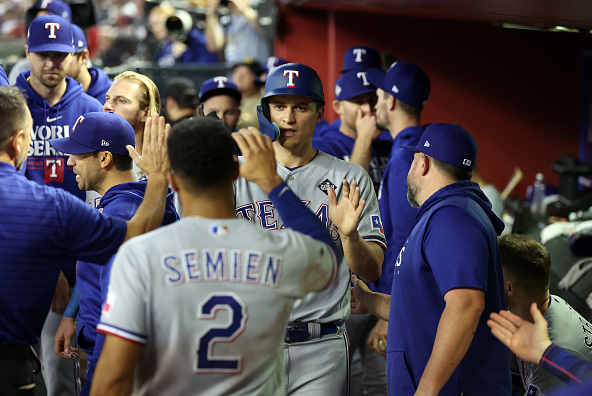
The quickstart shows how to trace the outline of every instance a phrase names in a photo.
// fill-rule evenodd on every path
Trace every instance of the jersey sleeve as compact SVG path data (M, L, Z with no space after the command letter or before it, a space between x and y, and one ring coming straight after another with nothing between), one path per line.
M540 361L540 366L544 368L570 386L577 386L582 384L583 380L592 376L592 362L590 362L575 356L554 344L551 344L543 354Z
M97 211L92 209L81 200L63 191L59 198L59 216L65 233L63 243L64 252L70 259L87 261L97 263L105 263L115 253L124 240L127 229L127 225L124 220L102 215Z
M387 245L381 218L377 197L370 176L360 167L358 168L364 172L360 172L356 179L348 180L351 186L352 181L356 180L360 188L361 194L360 199L366 201L358 227L358 232L365 241L377 243L386 252Z
M459 208L451 206L447 206L436 211L430 220L430 224L424 240L424 251L427 262L433 273L442 296L454 288L476 288L487 292L487 285L489 254L489 248L485 234L470 215Z
M106 301L104 302L100 322L97 327L97 331L104 334L110 334L137 343L145 345L147 338L146 302L147 296L147 275L140 264L143 254L130 244L125 244L121 248L112 265L110 279Z

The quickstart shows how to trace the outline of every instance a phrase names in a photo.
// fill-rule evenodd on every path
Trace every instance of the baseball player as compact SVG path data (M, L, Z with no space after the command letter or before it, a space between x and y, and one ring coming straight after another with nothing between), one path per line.
M59 151L70 154L68 162L73 168L80 189L97 191L101 198L97 209L107 215L128 220L133 216L144 196L146 182L137 182L133 172L132 161L125 146L135 146L134 130L124 118L111 112L97 112L81 115L74 128L75 132L69 137L50 140L50 144ZM102 302L106 300L112 258L106 263L96 264L84 261L77 261L77 287L80 291L80 306L76 318L68 318L65 312L60 328L68 322L72 330L77 327L77 345L86 352L88 362L84 385L80 395L89 395L94 369L99 358L104 340L104 336L96 334L96 327L99 321ZM168 195L163 225L171 223L178 219L173 203L173 195L172 190ZM67 344L70 340L67 336L59 338L57 334L56 353L62 357L70 357Z
M312 139L315 124L321 120L324 112L324 98L321 80L313 69L305 65L290 63L278 67L269 74L260 108L260 125L262 130L276 129L280 136L274 143L277 172L316 216L324 223L339 247L344 252L345 262L340 263L336 282L328 290L309 294L295 304L286 333L285 354L286 390L287 394L320 394L345 395L348 391L348 355L344 321L349 315L348 300L349 268L370 282L379 276L386 246L376 199L371 180L362 167L338 159L313 148ZM284 229L284 220L259 187L240 177L235 183L236 217L247 219L267 230ZM360 220L337 216L329 212L329 202L334 199L333 188L338 196L347 197L359 187L365 206Z
M27 179L19 172L25 163L31 138L32 119L21 90L15 87L2 86L0 90L0 117L4 124L0 131L0 175L0 270L0 318L0 388L7 392L27 395L33 392L33 369L38 370L39 366L31 347L39 342L44 321L50 308L60 271L65 269L69 261L77 259L104 262L113 254L124 240L156 228L162 221L168 184L166 180L166 151L160 152L166 131L164 120L151 120L146 123L145 139L149 144L141 157L134 153L133 157L151 178L147 184L145 197L133 218L129 222L103 215L64 190L43 185Z
M87 66L90 56L85 35L82 29L76 25L72 24L75 51L73 59L68 70L67 75L71 77L82 84L84 92L98 100L103 105L105 102L105 95L111 86L112 82L104 71L95 66L88 68Z
M167 141L172 170L171 185L179 194L186 216L178 222L124 245L117 255L112 269L108 295L97 331L108 334L96 372L91 395L124 394L186 395L191 394L226 395L283 395L282 343L291 308L296 300L308 292L326 288L336 276L339 252L326 228L305 206L276 173L272 143L254 129L241 131L232 138L225 124L215 117L201 117L176 124ZM256 225L235 217L232 183L239 173L261 188L285 219L288 229L273 233L266 232ZM358 217L363 207L352 200L339 208ZM244 155L245 160L239 171L235 157L235 140Z
M201 115L209 114L214 111L218 117L225 122L232 131L235 131L240 118L241 112L240 108L242 95L236 84L224 76L218 76L207 80L201 86L198 98L199 110Z
M19 74L15 85L24 90L33 119L32 138L25 168L25 176L38 183L61 188L83 200L86 200L86 192L78 189L72 167L67 165L67 157L50 146L48 139L69 136L73 126L80 115L91 111L101 111L101 104L95 99L85 93L79 83L66 75L73 58L74 49L72 28L69 21L57 15L47 14L34 18L29 27L27 44L25 49L32 68ZM50 395L75 395L76 391L74 363L58 358L53 352L53 338L61 320L61 315L67 302L68 285L73 286L75 275L75 261L71 260L71 266L64 271L68 283L61 277L60 287L55 295L61 298L49 313L41 344L44 366L49 370L44 370L45 380Z

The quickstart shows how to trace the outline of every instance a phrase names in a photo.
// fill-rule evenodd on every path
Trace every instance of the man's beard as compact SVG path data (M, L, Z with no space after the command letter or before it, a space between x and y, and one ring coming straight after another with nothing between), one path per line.
M411 185L408 179L407 181L407 199L411 206L415 208L419 208L420 206L418 202L417 201L417 195L418 191L417 186Z

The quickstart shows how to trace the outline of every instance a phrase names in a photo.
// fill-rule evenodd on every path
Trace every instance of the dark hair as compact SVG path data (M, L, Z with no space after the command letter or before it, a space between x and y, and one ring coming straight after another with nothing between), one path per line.
M472 172L469 172L452 165L446 163L437 159L430 157L436 167L442 172L451 178L456 181L463 181L472 179Z
M5 152L7 144L15 132L25 128L27 120L27 105L26 100L21 89L16 87L4 86L0 86L0 118L2 121L3 125L0 129L0 152ZM30 131L24 131L27 133Z
M549 288L550 281L551 261L550 255L543 244L529 236L520 234L510 234L499 237L498 241L501 255L502 265L506 271L507 277L521 287L521 288L528 296L537 296L546 294Z
M171 163L172 171L194 188L206 188L232 181L236 163L233 157L236 153L234 140L231 136L231 132L223 121L215 117L208 116L184 120L174 125L167 141L169 159Z
M198 94L192 81L186 78L178 77L171 80L167 87L167 92L166 96L174 99L177 103L180 109L195 109L198 104Z
M133 169L133 162L132 158L128 155L123 155L111 153L113 158L113 164L115 169L119 171L128 171ZM93 156L97 159L99 151L98 150L93 152Z

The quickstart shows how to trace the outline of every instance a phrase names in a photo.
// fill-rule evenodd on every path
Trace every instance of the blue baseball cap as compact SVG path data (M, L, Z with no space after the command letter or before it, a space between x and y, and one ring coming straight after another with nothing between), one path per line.
M74 24L72 24L73 34L73 40L75 48L75 51L81 51L88 48L85 35L82 29L78 26Z
M357 47L352 47L346 50L344 56L343 67L340 73L343 73L354 70L363 71L373 68L382 68L382 63L380 53L375 48L367 46L355 46Z
M369 93L373 93L376 91L376 87L371 84L368 79L365 71L351 71L343 74L337 81L335 85L335 100L345 100Z
M61 0L39 0L33 4L33 5L28 11L32 16L33 19L35 14L39 11L44 10L52 14L58 15L70 21L72 20L72 13L71 8L65 1Z
M425 71L418 66L407 62L399 61L394 63L386 73L380 69L369 69L367 73L368 80L375 86L392 95L398 100L411 106L418 107L424 106L429 96L431 88L429 78Z
M224 76L219 76L206 80L202 85L198 97L198 105L204 102L208 99L214 96L223 95L228 95L236 99L239 104L242 98L242 95L238 88L236 84Z
M75 53L73 41L73 31L71 23L59 15L48 14L37 17L32 21L28 31L28 51L33 53L38 52L50 51L66 53Z
M459 124L435 123L426 128L420 140L416 146L406 146L402 145L399 147L416 152L420 152L443 162L471 173L475 165L477 154L477 144L473 137L463 128Z
M129 155L126 145L135 146L135 135L134 130L129 122L121 116L112 112L91 112L80 116L76 122L69 137L52 139L49 140L50 145L61 152L68 154L81 154L90 153L96 151L108 151L114 154L125 155Z

